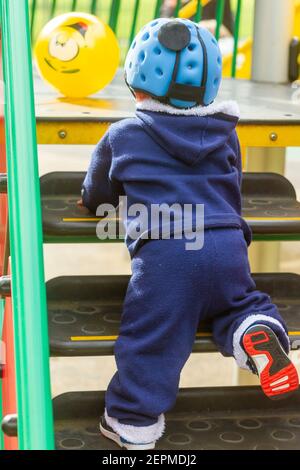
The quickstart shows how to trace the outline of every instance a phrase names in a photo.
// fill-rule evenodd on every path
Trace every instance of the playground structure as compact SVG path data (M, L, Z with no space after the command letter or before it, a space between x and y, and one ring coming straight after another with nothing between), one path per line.
M134 115L134 105L119 73L113 84L95 98L73 102L60 100L35 76L36 112L34 105L28 2L0 0L3 60L6 101L1 120L0 235L1 292L0 317L3 321L1 366L3 431L0 442L5 449L53 449L55 445L49 370L49 344L51 356L82 356L111 355L118 332L122 302L128 281L127 276L73 276L49 280L45 288L43 261L43 243L96 242L96 219L88 214L83 216L76 204L84 174L73 172L58 172L45 175L40 181L38 174L36 136L39 144L96 144L112 122ZM258 387L230 387L181 390L174 410L167 417L168 429L158 448L175 450L209 448L299 448L300 394L279 405L263 398ZM293 89L287 85L224 80L222 98L234 97L241 105L241 120L238 130L243 150L245 170L254 169L250 147L267 148L268 158L287 146L300 147L300 115ZM243 212L253 231L255 240L260 242L293 240L300 242L300 207L293 185L280 173L284 156L280 155L264 172L244 173L243 194ZM53 403L57 449L106 448L107 444L95 429L103 407L104 394L99 392L77 392L57 397ZM260 272L254 276L258 287L269 293L278 305L288 325L292 349L298 349L300 337L300 277L293 274ZM193 352L217 352L208 325L200 325ZM121 2L113 1L109 23L115 31ZM218 2L216 37L221 27L223 0ZM131 32L135 32L139 2L135 2ZM57 313L74 318L72 323L57 321ZM201 2L191 2L196 8L197 19L201 19ZM278 14L281 0L273 0L273 15ZM257 14L255 27L258 35L263 26ZM271 70L267 70L274 82L283 81ZM292 31L282 25L282 33L291 39ZM162 2L153 2L155 18ZM96 324L103 334L91 334ZM287 56L287 43L278 53ZM235 39L235 58L237 57L238 33ZM88 334L82 331L83 322L87 327ZM31 18L35 15L33 0ZM286 66L284 72L287 82L288 70ZM294 2L285 0L292 8ZM253 58L255 74L256 53ZM180 13L180 1L176 11Z

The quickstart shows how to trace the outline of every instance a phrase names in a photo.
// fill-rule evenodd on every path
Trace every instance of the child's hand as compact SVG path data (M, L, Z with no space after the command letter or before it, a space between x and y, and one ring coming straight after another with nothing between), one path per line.
M77 201L77 206L83 213L89 215L87 214L91 214L91 211L84 205L82 197L81 199Z
M81 199L77 201L77 206L81 208L84 208L84 206L82 198Z

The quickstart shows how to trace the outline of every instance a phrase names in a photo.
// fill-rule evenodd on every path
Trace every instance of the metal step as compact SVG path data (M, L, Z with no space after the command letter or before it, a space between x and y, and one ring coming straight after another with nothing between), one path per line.
M56 278L47 283L49 331L51 355L56 356L87 356L112 355L114 344L118 334L121 316L122 306L129 280L129 276L73 276ZM278 306L280 311L288 326L292 349L298 349L300 345L300 276L292 274L254 274L254 279L259 289L267 292ZM209 324L201 324L193 347L195 352L217 352L216 347L213 341Z
M173 410L166 414L166 431L163 437L157 444L157 450L298 450L300 439L300 392L283 401L272 401L265 397L259 387L219 387L221 388L182 389L179 393L177 401ZM110 450L119 449L115 444L100 435L99 428L99 421L104 408L104 392L75 392L62 395L54 399L54 409L56 436L56 449L61 450Z
M297 200L295 191L291 183L283 176L271 173L245 173L243 179L243 215L251 227L256 240L284 240L291 239L300 240L300 204ZM41 179L41 186L43 210L44 242L97 242L96 233L97 218L86 211L78 208L76 203L80 197L82 183L84 179L85 173L58 172L45 175Z

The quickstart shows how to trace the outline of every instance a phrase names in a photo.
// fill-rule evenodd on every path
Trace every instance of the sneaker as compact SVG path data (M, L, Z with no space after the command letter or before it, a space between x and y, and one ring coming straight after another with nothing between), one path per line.
M243 337L243 345L249 359L250 364L259 377L262 389L266 396L272 399L280 399L285 398L298 389L299 385L299 380L297 370L283 349L275 333L268 327L264 325L256 325L249 328L245 333Z
M100 425L100 430L102 435L118 444L121 448L128 450L147 450L154 449L155 447L155 442L152 442L140 444L136 443L132 443L126 440L116 433L107 423L104 416L101 418Z

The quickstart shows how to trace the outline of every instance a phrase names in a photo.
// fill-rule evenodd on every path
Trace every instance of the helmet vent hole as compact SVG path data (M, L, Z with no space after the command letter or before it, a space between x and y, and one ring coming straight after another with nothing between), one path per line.
M141 79L144 83L146 80L146 76L143 74L141 74Z
M220 66L222 64L222 60L220 56L217 58L217 61Z
M145 41L147 41L150 37L150 36L149 32L147 32L142 36L142 40Z
M196 47L196 44L193 44L193 43L189 45L188 48L189 51L194 51Z
M161 77L162 75L163 77L163 72L161 68L157 67L155 70L156 74Z
M132 69L132 62L130 62L129 67L129 69Z
M156 55L160 55L162 52L160 48L159 47L155 47L154 52Z
M143 63L145 59L145 52L143 51L141 51L138 56L138 59L140 63Z
M133 50L136 46L136 41L134 41L134 43L132 44L132 48Z
M215 87L216 86L219 84L219 78L215 78L214 83L213 81Z
M155 21L151 23L151 27L153 27L157 25L158 23L158 21Z
M214 38L212 38L212 43L217 46L218 44L217 40Z

